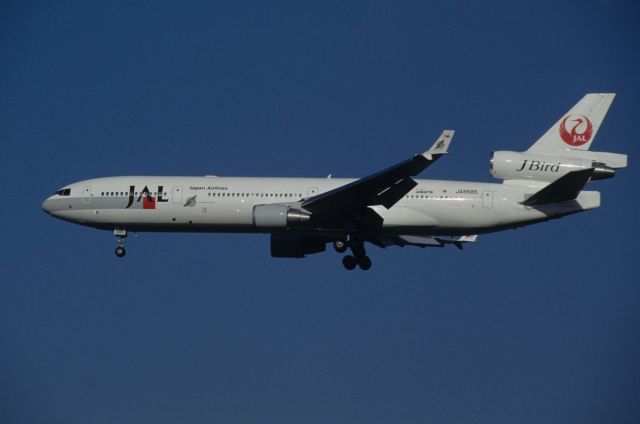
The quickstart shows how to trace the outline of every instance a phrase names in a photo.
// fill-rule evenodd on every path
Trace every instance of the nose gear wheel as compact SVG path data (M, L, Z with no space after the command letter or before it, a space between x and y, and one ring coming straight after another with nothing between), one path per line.
M118 245L119 246L115 249L115 253L117 257L121 258L125 256L126 255L126 251L124 246L127 235L127 231L123 229L114 229L114 234L116 237L116 241Z

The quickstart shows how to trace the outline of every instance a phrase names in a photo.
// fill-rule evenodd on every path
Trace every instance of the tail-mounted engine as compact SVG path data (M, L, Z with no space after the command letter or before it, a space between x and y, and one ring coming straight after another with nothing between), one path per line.
M588 152L575 152L576 157L571 156L556 156L514 152L510 151L497 151L492 154L490 161L490 172L492 177L505 180L530 180L550 182L556 180L569 172L594 168L592 180L611 178L615 175L615 168L626 167L626 155L620 155L612 153ZM624 164L621 162L624 156ZM604 159L600 161L594 159ZM609 164L603 161L607 160Z
M277 205L258 205L253 208L253 222L255 227L269 229L281 229L301 226L310 220L311 214L301 210L294 209L285 205Z

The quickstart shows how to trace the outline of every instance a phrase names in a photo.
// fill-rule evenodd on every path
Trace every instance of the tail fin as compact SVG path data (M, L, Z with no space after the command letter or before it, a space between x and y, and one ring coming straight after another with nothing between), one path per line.
M615 96L615 93L588 93L526 151L539 154L560 154L572 150L589 150L590 146L594 139L605 116Z

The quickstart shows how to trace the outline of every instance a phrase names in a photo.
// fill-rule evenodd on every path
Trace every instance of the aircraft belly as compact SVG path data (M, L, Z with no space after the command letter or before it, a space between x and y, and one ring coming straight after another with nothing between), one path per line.
M201 217L200 217L204 223L215 225L229 225L252 226L252 208L250 204L242 202L227 204L224 202L219 202L217 203L207 204L207 206L203 206Z
M429 205L400 205L387 210L382 207L373 208L384 220L383 229L394 230L400 228L407 230L413 228L412 233L435 233L439 228L444 228L448 231L455 230L465 234L467 229L488 228L496 225L495 209L482 208L475 202L444 201L436 200Z

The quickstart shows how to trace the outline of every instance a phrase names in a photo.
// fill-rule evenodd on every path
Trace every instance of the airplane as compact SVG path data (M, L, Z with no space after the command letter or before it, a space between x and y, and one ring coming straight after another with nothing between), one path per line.
M72 223L114 232L117 241L116 256L125 257L125 239L130 232L185 232L270 233L271 256L281 258L299 258L324 251L330 242L338 253L350 252L341 261L347 270L371 268L372 263L365 250L365 242L383 248L394 246L441 247L449 244L459 248L477 240L478 235L539 223L600 207L600 192L583 190L588 182L613 177L616 169L627 167L627 155L607 152L594 152L589 150L616 93L591 93L586 95L524 152L494 151L490 160L490 176L503 181L498 183L414 179L447 152L455 131L445 129L428 150L390 167L362 178L288 178L152 176L118 176L85 180L66 185L44 201L42 208L49 215Z

